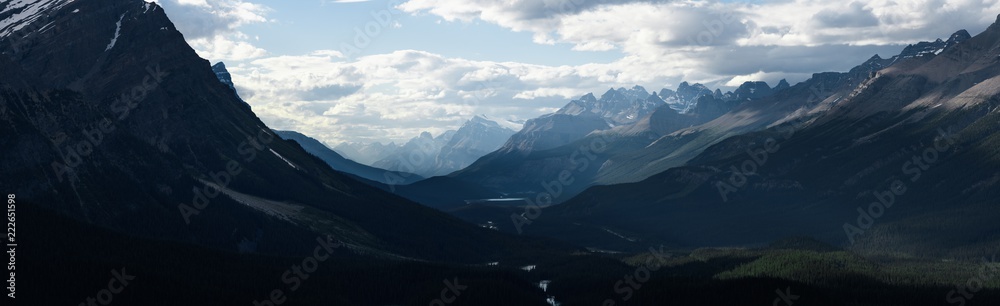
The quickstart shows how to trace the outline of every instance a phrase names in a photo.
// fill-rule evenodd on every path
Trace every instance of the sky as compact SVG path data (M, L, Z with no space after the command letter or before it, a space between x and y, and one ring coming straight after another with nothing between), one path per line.
M298 131L334 146L342 142L404 142L426 130L436 135L456 128L476 114L516 121L531 119L557 110L571 100L592 92L599 95L611 88L641 86L650 91L676 87L682 81L703 83L711 88L731 89L746 81L765 81L773 86L783 78L794 84L806 80L815 72L845 71L876 54L889 58L908 44L944 38L963 28L976 35L998 19L1000 0L876 0L860 2L819 0L701 1L560 0L157 0L198 54L213 62L226 62L238 91L264 122L274 129Z

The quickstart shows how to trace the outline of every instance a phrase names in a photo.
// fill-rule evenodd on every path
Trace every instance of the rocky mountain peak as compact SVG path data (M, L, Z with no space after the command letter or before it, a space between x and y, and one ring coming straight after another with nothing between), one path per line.
M467 122L468 123L489 123L494 121L489 120L487 116L485 115L479 114L481 115L476 115Z
M910 44L898 55L893 57L890 64L897 62L900 60L917 57L940 54L947 49L971 38L971 35L965 30L960 30L951 35L947 41L945 41L939 38L932 42L923 41L916 44Z
M218 79L226 85L235 92L235 86L232 80L231 74L228 71L224 63L223 62L219 62L211 67L213 71L216 75Z
M778 91L786 89L791 87L791 86L787 81L786 79L781 79L777 85L773 88L774 91Z
M948 48L962 42L972 38L972 37L967 30L963 29L952 34L945 44L945 48Z
M613 88L605 92L600 99L605 101L609 100L618 99L624 98L624 94L621 92L626 91L623 89L620 91Z
M661 90L660 94L660 98L672 108L680 112L685 112L691 109L691 108L698 98L705 95L711 95L714 93L702 84L691 84L685 81L679 84L676 91L668 89Z
M646 98L647 103L662 104L663 104L666 102L661 98L657 95L658 94L653 93Z
M631 89L627 89L621 88L618 90L627 95L646 96L650 94L649 93L644 87L638 85L634 85Z
M739 100L751 99L755 99L764 97L768 96L773 93L773 89L765 82L759 81L754 82L750 81L747 81L734 91L735 98Z

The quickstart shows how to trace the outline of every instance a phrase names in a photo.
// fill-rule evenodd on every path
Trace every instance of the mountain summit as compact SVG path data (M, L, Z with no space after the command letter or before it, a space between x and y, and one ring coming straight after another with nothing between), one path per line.
M425 131L405 144L397 148L387 148L388 152L382 152L385 156L371 164L376 167L394 171L409 172L428 177L446 175L465 168L479 158L501 147L508 138L522 128L522 124L502 119L493 119L483 115L477 115L467 121L456 131L448 131L436 137Z

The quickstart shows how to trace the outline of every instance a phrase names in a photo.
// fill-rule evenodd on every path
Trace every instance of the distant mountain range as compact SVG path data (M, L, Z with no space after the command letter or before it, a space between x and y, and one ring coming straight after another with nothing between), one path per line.
M506 120L490 118L484 115L477 115L463 124L457 131L447 131L436 137L426 131L400 147L393 143L386 145L379 143L366 144L354 143L342 143L333 149L349 158L380 168L394 171L414 173L426 177L446 175L465 168L479 158L499 148L507 139L521 128L522 124Z
M516 134L499 150L485 156L470 166L451 175L455 179L476 184L498 192L529 197L547 192L545 185L558 178L561 172L568 169L573 175L572 183L563 185L554 202L564 201L590 186L636 182L685 163L711 146L728 137L760 130L827 109L852 91L873 73L906 59L937 54L970 38L965 30L954 33L947 41L923 42L906 47L899 55L884 59L876 55L846 73L818 73L805 82L792 86L783 79L773 88L764 82L746 82L731 92L714 91L700 84L681 83L676 90L664 89L657 93L649 93L642 87L611 89L598 99L591 93L571 102L555 113L530 120L522 131Z
M404 185L414 183L425 178L411 173L393 171L372 167L355 162L342 156L317 140L300 133L292 131L274 131L282 139L296 141L304 150L326 162L333 169L339 171L358 177L364 180L390 185Z
M562 194L563 203L550 207L518 229L516 222L498 226L503 230L523 229L526 233L549 236L596 248L624 250L659 243L677 246L744 245L796 235L812 236L868 254L886 254L886 248L926 256L968 258L996 253L998 225L989 221L998 217L997 204L1000 160L1000 65L1000 23L973 38L965 31L958 31L948 39L911 45L888 60L875 56L845 73L818 73L806 81L777 91L759 82L747 83L730 94L703 96L687 114L714 113L705 120L671 132L653 133L658 111L634 124L594 132L566 146L518 156L491 154L452 178L481 183L489 188L536 190L528 196ZM524 208L466 207L450 209L470 221L481 223L524 215ZM596 185L575 196L572 183L556 186L560 171L570 170L588 165L587 170L571 172L570 178ZM604 140L609 149L574 164L577 149ZM525 185L504 177L546 177ZM975 243L959 242L946 237L974 237Z
M343 142L334 147L333 150L345 157L366 165L372 165L381 160L386 158L398 150L401 147L393 142L385 145L379 142L368 143L348 142Z
M762 82L747 82L732 92L716 93L700 84L682 83L676 91L665 89L658 94L648 92L642 87L611 89L598 99L592 93L570 102L556 113L529 120L523 130L512 136L502 148L485 156L463 170L450 174L452 178L480 185L486 188L512 195L533 197L553 188L559 191L553 202L564 201L588 187L597 184L636 181L643 179L644 172L633 169L624 177L607 179L619 169L635 162L652 163L654 160L630 160L614 163L608 162L614 157L642 151L660 138L716 119L747 101L765 98L778 92ZM565 170L572 174L572 182L556 187L545 187L561 176ZM661 98L661 94L666 95L671 104ZM659 151L659 157L670 151Z

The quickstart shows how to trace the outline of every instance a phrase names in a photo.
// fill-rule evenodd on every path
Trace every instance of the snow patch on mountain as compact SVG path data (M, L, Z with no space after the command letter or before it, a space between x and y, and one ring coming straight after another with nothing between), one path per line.
M125 15L123 14L116 23L116 29L114 35L114 36L107 47L105 51L108 51L112 49L115 45L117 41L120 36L122 21Z
M474 117L474 120L478 119L481 120L494 123L500 127L506 129L511 130L515 132L519 131L523 128L524 122L518 122L502 119L493 119L485 115L478 115Z
M22 29L30 24L68 4L75 0L13 0L4 7L0 13L0 38L6 38L13 33Z

